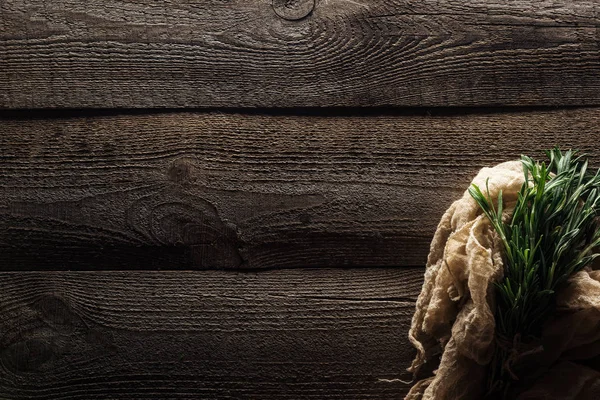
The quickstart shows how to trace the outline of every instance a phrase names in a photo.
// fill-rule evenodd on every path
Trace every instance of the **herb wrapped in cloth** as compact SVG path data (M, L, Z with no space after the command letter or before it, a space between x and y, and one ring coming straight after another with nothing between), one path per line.
M432 241L423 288L418 299L409 337L418 352L409 370L419 377L423 365L439 363L434 374L417 381L407 396L407 400L426 399L600 399L600 272L593 269L596 248L600 243L600 174L589 172L587 162L570 150L564 153L556 149L547 152L548 164L536 162L527 157L481 170L461 199L452 204L442 218Z

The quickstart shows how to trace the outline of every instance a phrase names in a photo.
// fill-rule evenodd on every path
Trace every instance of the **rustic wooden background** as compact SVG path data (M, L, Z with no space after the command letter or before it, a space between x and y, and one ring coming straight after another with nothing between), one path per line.
M406 337L432 234L443 211L463 191L478 168L557 145L582 149L598 167L600 153L600 1L557 0L367 0L175 0L167 2L108 0L1 0L0 9L0 399L154 399L161 398L401 399L408 389L406 369L413 354Z

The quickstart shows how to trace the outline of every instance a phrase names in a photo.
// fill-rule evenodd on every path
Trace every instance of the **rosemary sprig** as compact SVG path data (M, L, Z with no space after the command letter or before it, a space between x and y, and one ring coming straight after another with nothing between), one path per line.
M504 222L502 218L504 203L500 192L496 206L491 202L486 182L487 197L475 184L469 188L469 192L479 205L500 237L503 244L505 264L503 279L496 284L497 302L495 313L497 338L505 343L522 342L526 343L540 337L542 325L554 311L555 291L572 274L582 269L600 255L593 250L600 245L600 226L597 218L600 213L600 169L594 174L588 171L588 162L574 151L562 152L556 148L545 152L549 159L548 164L536 162L526 155L521 157L525 179L519 193L512 217L509 222ZM510 366L509 351L498 346L490 368L488 387L489 393L503 393L505 397L514 379Z

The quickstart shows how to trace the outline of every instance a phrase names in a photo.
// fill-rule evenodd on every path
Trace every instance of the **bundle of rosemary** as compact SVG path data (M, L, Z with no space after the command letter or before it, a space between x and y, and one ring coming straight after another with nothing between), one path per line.
M477 185L471 185L469 192L489 219L494 229L501 239L504 251L504 276L496 285L496 348L488 373L488 398L507 398L518 378L512 369L512 359L517 345L539 342L543 325L554 312L556 292L570 276L590 264L599 254L594 251L600 244L600 170L595 173L588 171L588 161L574 151L562 152L557 148L546 152L549 163L537 162L526 156L521 157L525 179L518 196L512 216L503 215L504 206L501 192L495 206Z

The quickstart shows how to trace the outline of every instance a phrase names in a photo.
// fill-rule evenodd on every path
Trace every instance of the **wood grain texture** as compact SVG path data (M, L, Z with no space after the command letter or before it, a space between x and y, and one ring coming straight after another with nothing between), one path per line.
M558 145L578 148L590 155L593 167L600 164L600 108L546 111L480 112L469 114L436 114L305 116L222 113L171 113L43 118L33 118L30 112L0 121L0 269L191 268L262 268L424 265L430 241L441 215L454 199L460 197L479 168L518 157L522 153L542 157L541 150Z
M489 1L439 0L316 0L281 1L277 0L128 1L116 0L27 0L5 0L0 3L0 107L16 108L73 107L256 107L338 106L559 105L600 105L600 22L599 1L543 0Z
M245 273L221 271L121 272L0 272L0 398L21 399L202 399L402 399L408 387L398 379L410 379L404 371L414 354L408 342L407 333L416 298L422 283L422 268L409 269L312 269Z

